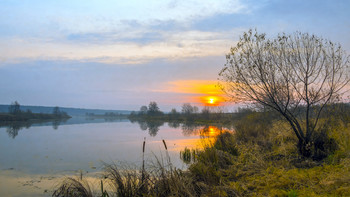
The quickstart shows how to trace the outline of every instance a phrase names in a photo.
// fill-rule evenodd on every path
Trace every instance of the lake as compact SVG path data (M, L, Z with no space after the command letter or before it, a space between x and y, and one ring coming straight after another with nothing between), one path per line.
M54 188L64 176L77 176L82 175L91 179L98 177L103 169L103 163L114 163L137 167L142 164L142 144L146 138L146 146L145 157L148 163L153 162L155 157L160 159L165 158L166 152L162 140L166 141L172 165L178 168L186 169L186 165L180 158L180 151L186 147L193 148L201 148L203 141L202 139L217 135L220 129L214 126L202 126L191 124L187 124L156 122L131 122L126 119L115 120L93 119L86 119L82 117L74 117L65 122L53 122L5 126L0 128L0 196L50 196Z

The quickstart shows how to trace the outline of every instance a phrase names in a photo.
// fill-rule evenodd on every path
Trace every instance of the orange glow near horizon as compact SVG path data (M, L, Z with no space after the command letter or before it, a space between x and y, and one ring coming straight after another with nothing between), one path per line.
M163 88L167 91L175 92L180 93L202 94L211 94L215 95L221 93L220 88L217 87L217 81L209 80L176 80L178 81L174 81L168 82L167 88Z
M211 95L209 96L204 96L200 97L200 102L206 106L218 106L222 105L222 104L224 101L223 97L219 95Z
M188 101L183 101L184 103L186 102L195 103L199 103L204 106L221 106L225 100L223 96L222 95L221 89L217 86L218 81L208 80L176 80L178 81L174 81L168 82L168 83L167 87L160 91L183 93L189 94Z

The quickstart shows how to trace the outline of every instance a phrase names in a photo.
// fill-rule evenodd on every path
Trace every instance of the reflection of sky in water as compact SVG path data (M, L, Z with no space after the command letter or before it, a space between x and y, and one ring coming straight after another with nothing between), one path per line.
M132 163L137 165L141 163L142 155L142 143L145 136L146 138L146 158L154 158L153 153L157 155L161 152L165 157L164 147L161 140L165 139L169 149L172 162L178 167L182 167L182 163L179 158L179 151L186 147L195 147L196 142L199 137L194 135L184 135L181 128L170 128L165 124L161 126L156 136L150 137L147 130L144 131L140 129L138 124L133 124L129 122L121 122L117 123L98 123L71 125L62 125L56 130L51 126L31 127L20 130L18 135L14 138L10 138L5 128L0 128L0 165L1 169L7 169L11 168L29 173L54 173L81 169L89 171L94 171L94 167L98 169L101 165L101 161L107 162L118 161L123 161Z

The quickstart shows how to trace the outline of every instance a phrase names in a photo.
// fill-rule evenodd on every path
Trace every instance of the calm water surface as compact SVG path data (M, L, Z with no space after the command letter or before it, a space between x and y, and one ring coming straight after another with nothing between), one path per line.
M204 127L189 125L185 125L161 123L132 123L127 120L121 120L106 122L103 120L89 120L74 118L60 125L57 123L47 123L39 125L32 125L27 128L20 126L4 127L0 128L0 196L49 196L54 186L58 182L57 177L76 175L83 172L84 176L92 175L97 172L101 171L103 162L109 163L116 162L121 162L137 166L141 165L142 161L142 144L145 137L146 139L146 153L145 157L148 161L154 159L155 155L160 158L165 156L165 151L162 140L166 141L172 164L178 168L186 168L186 165L181 161L179 152L186 147L201 147L201 142L199 134L204 129L208 137L216 134L218 128L211 126Z

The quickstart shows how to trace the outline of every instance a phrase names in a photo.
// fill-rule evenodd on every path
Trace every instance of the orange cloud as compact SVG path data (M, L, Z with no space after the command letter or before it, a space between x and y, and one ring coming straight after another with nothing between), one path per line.
M168 83L168 85L171 91L174 92L182 93L201 94L218 94L220 93L220 89L216 86L217 82L216 81L208 80L178 80L176 81L172 81Z

